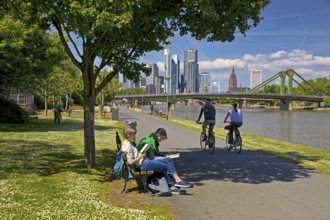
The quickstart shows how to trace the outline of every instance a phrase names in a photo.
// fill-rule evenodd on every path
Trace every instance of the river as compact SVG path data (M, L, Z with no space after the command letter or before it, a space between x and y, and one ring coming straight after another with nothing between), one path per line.
M301 110L287 111L275 109L259 108L243 108L242 111L244 118L244 124L240 129L241 131L266 137L285 141L312 147L321 149L330 150L330 112L320 112L309 110ZM200 110L200 106L188 106L176 105L176 107L172 114L174 117L183 118L194 121L197 119ZM223 127L223 120L230 107L220 107L216 106L217 113L216 114L216 125ZM158 106L162 109L166 109L164 106Z

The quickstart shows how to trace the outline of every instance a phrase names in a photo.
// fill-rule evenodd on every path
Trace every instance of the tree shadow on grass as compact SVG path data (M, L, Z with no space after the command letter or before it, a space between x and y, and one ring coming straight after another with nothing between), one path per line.
M59 123L54 123L54 120L49 118L42 118L37 121L37 122L22 124L0 124L0 132L37 132L58 131L72 131L83 130L84 128L84 124L82 120L80 119L78 120L70 118L70 119L63 120ZM103 130L115 129L117 128L109 125L103 126L105 125L95 125L93 129L102 131Z
M1 145L0 154L0 179L6 179L12 174L36 174L42 176L47 176L62 172L90 173L90 170L85 167L84 160L84 155L80 153L75 153L73 148L69 145L62 144L60 145L51 144L39 141L26 141L18 140L3 140ZM114 154L114 152L110 150L102 150L96 152L98 162L96 170L101 172L104 169L109 165L109 155Z
M238 155L227 151L226 149L216 148L214 155L209 154L207 150L203 151L195 148L188 152L181 152L180 159L174 159L176 165L181 175L188 181L194 182L197 185L202 185L204 180L210 180L229 181L237 183L257 184L266 183L270 183L274 181L291 182L297 179L310 177L310 174L316 171L304 168L298 165L272 156L249 150L242 150L241 154ZM300 155L301 160L307 159L302 155ZM316 157L311 160L316 160L321 159ZM292 152L297 156L298 152Z

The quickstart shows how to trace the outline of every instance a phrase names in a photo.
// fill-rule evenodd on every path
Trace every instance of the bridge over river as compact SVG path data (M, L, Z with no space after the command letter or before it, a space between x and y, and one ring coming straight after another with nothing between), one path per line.
M129 100L131 99L135 100L134 102L146 103L150 101L168 102L173 104L178 101L183 101L191 99L199 100L203 101L207 98L211 98L214 100L236 100L240 105L244 107L244 104L250 100L262 101L273 100L281 100L280 108L284 110L292 110L291 101L306 101L318 103L320 104L324 100L324 96L303 95L291 94L287 94L265 93L210 93L206 94L194 93L190 93L188 94L145 94L123 95L119 95L115 96L115 99L125 99Z
M279 106L281 110L292 110L292 101L305 101L317 103L319 107L321 103L325 97L316 88L307 81L300 75L292 69L287 69L276 74L271 77L262 83L247 91L248 92L232 93L210 93L204 94L200 93L178 94L150 94L128 95L119 95L114 98L117 99L135 99L134 103L140 102L141 103L152 101L156 101L165 102L173 104L178 101L193 99L198 100L204 100L207 98L211 98L215 100L235 100L239 103L240 107L246 107L248 102L251 100L261 101L274 100L280 100ZM280 84L280 93L261 93L259 92L262 88L280 77L281 86ZM293 94L293 82L297 83L302 89L311 95L301 95ZM297 77L305 83L299 83L294 77L295 76ZM288 76L288 81L287 90L285 84L286 80L285 80Z

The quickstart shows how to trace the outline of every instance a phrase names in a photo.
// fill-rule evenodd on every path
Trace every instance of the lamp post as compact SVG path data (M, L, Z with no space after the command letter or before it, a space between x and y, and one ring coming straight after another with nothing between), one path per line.
M167 107L166 120L168 120L169 112L169 104L168 97L169 85L169 81L171 77L167 77L169 76L165 77L166 81L166 97L167 103L166 101L167 104L166 109Z
M143 90L142 94L141 107L142 112L143 112L143 108L142 110L143 106L143 99L145 90L145 86L142 86Z

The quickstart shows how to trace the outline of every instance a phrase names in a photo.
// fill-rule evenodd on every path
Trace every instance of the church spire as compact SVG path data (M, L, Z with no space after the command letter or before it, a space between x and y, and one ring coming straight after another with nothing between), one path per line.
M229 86L228 90L229 92L233 92L237 87L237 80L236 75L234 69L234 65L232 68L232 72L230 76L229 82Z

